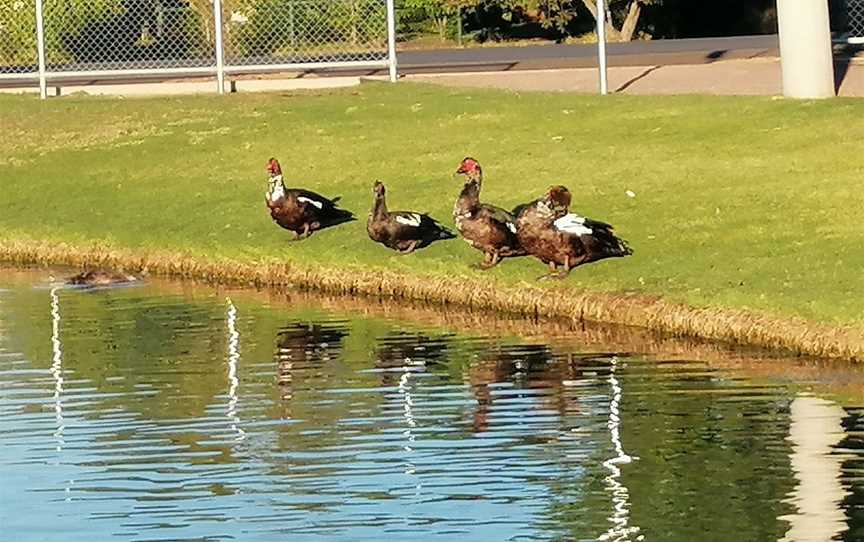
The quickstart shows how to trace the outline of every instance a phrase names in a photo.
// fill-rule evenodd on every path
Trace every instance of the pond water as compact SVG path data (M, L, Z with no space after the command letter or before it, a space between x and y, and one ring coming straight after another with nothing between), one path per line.
M660 348L648 340L624 347L617 331L597 338L589 331L533 326L462 314L424 316L421 310L294 294L271 294L151 280L140 286L87 290L55 286L46 270L0 272L0 540L318 540L681 540L862 540L862 411L853 407L864 378L856 367L742 356L710 346Z

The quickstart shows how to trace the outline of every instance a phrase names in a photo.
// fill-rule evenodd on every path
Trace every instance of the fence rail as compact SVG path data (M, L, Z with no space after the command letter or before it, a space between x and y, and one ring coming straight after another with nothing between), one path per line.
M396 80L394 0L0 0L0 79L40 80L44 97L46 81L75 77L205 74L217 76L219 92L224 90L224 74L338 67L390 67L391 79Z

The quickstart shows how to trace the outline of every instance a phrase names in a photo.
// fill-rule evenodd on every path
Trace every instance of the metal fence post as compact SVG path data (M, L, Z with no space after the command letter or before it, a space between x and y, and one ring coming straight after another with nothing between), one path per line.
M218 94L224 94L224 58L223 35L223 28L222 5L221 0L213 0L214 12L215 38L215 49L216 71Z
M43 4L42 0L36 0L36 29L38 60L38 68L40 92L41 99L47 99L46 57L45 52L44 25L43 8Z
M294 4L293 0L289 0L288 4L289 22L289 39L291 46L292 50L291 51L292 57L296 56L296 52L297 44L295 26L295 11Z
M388 36L388 49L389 75L390 81L395 83L398 77L397 68L396 45L396 29L395 6L394 0L386 0Z
M596 18L597 24L598 58L600 95L606 95L608 92L607 69L606 40L606 34L605 30L606 18L606 9L605 0L597 0L597 14Z

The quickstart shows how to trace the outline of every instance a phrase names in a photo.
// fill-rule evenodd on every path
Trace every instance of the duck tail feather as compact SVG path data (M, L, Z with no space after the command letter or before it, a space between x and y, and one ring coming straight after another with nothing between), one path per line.
M441 227L438 238L442 240L452 239L456 238L456 235L450 230L444 227Z

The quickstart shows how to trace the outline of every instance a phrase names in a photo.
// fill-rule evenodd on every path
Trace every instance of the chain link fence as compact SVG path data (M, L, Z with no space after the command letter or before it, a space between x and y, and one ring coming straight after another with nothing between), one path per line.
M12 76L34 74L38 73L38 62L35 1L31 0L0 0L0 75Z
M395 66L395 51L391 51L391 33L396 32L392 0L0 0L0 78L39 78L41 73L44 80L120 75L199 74L218 74L221 80L223 73L259 72L316 67L363 66ZM44 60L41 71L38 46L37 14L40 4L43 22Z
M224 0L226 18L225 31L225 62L227 66L248 66L308 63L373 62L387 60L387 21L386 4L381 0L298 0L290 1L268 0Z
M844 37L846 42L852 44L864 44L864 0L845 0L845 24L846 30Z

